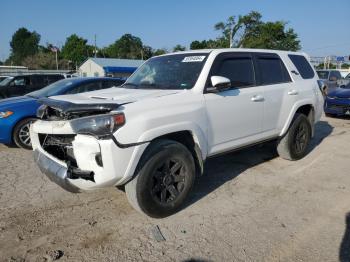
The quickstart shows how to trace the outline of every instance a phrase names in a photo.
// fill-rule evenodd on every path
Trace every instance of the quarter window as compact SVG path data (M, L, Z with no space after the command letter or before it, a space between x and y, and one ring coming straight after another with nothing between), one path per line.
M232 87L244 87L251 86L255 85L255 81L254 68L252 58L248 57L233 57L231 58L227 58L221 61L217 69L213 75L222 76L230 79Z
M260 74L260 84L262 85L266 85L282 83L289 82L291 81L290 77L283 63L280 58L276 56L269 55L267 56L258 56L257 58L257 62Z
M314 71L304 56L300 55L288 55L291 60L303 79L311 79L315 76Z

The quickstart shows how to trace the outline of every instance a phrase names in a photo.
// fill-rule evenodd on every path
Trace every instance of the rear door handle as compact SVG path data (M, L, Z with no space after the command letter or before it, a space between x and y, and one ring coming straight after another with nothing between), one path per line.
M251 100L251 101L255 102L259 102L264 101L264 97L260 95L256 95L252 97Z
M298 95L298 91L296 90L290 90L289 92L288 90L288 95Z

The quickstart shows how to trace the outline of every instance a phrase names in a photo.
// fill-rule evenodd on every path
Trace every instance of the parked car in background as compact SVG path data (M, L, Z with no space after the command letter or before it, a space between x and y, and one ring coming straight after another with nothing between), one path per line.
M337 116L350 115L350 83L346 84L348 85L342 85L342 86L331 91L327 94L324 107L324 110L327 116Z
M253 49L216 49L174 53L151 58L147 61L119 88L92 92L87 94L67 95L41 99L42 105L38 110L38 119L30 128L35 160L42 171L53 181L67 190L72 192L124 185L128 200L135 209L152 217L165 217L177 212L190 192L196 176L202 173L205 160L212 156L269 140L276 141L277 151L281 157L290 160L299 160L307 154L310 141L315 131L314 125L322 115L324 101L316 73L304 53Z
M60 74L32 74L30 75L21 75L15 76L11 78L6 79L0 82L0 99L19 96L38 90L48 85L64 78L64 76Z
M1 82L7 78L11 77L9 76L0 76L0 82Z
M339 82L342 78L341 74L339 70L317 70L318 77L324 82L327 87L327 90L325 90L326 93L333 89L334 89L339 86Z
M66 94L74 94L118 86L124 83L124 80L116 78L76 78L75 77L58 81L40 90L28 94L24 96L0 100L0 143L9 144L15 143L19 147L30 149L31 147L31 143L29 135L29 127L36 117L36 111L40 105L37 100L44 97Z
M339 69L340 75L341 73L342 78L346 78L346 77L350 72L350 70L348 69Z

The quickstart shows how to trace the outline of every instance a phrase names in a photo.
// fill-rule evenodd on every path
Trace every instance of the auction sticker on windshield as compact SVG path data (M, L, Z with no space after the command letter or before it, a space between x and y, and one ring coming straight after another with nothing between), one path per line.
M205 58L205 56L189 56L187 57L183 57L185 58L181 61L184 62L202 62Z

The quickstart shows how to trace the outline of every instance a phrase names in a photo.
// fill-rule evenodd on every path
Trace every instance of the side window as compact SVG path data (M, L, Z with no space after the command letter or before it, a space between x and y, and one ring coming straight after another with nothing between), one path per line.
M64 79L64 77L60 75L48 75L48 84L50 84L62 79Z
M232 87L246 87L255 85L255 80L254 67L252 58L248 56L246 57L240 57L229 57L222 59L211 75L223 76L231 80Z
M302 78L305 79L312 79L314 76L315 75L313 70L310 64L303 55L288 55L291 60L299 72Z
M260 84L262 85L266 85L282 83L289 82L291 81L290 77L288 74L287 70L284 65L280 58L276 55L258 55L257 58L257 65L259 69L260 75Z
M30 84L29 78L27 77L22 76L20 77L16 77L11 84L11 85L18 86L25 86Z

